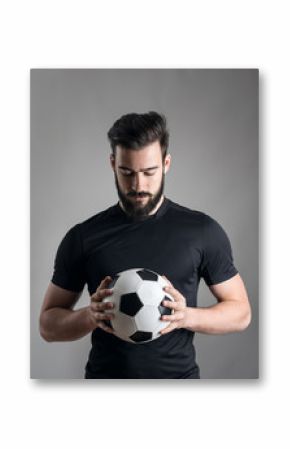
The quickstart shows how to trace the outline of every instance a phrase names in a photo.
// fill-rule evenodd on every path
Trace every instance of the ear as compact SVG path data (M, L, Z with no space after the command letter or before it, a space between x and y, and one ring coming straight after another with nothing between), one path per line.
M115 170L115 157L113 153L111 153L110 156L110 163L113 170L114 172Z
M169 154L167 154L164 161L164 174L167 173L170 167L171 163L171 155Z

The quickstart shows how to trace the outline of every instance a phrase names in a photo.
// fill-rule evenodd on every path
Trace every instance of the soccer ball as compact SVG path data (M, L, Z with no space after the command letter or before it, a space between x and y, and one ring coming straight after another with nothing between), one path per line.
M174 301L173 297L164 291L163 287L169 285L167 281L154 271L142 268L134 268L119 273L114 276L108 288L113 289L113 294L103 300L105 302L112 302L115 306L113 312L115 316L111 321L107 322L116 332L116 336L128 342L135 343L144 343L149 342L160 337L159 331L168 326L169 323L160 319L162 315L170 315L172 310L162 305L163 299Z

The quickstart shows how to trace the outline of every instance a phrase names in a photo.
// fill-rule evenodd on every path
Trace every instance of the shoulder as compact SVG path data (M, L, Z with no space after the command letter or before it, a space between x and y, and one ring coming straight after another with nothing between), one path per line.
M169 200L169 212L172 216L176 216L178 218L182 218L188 219L200 224L201 226L205 226L205 227L213 225L218 222L210 216L204 212L199 210L194 209L187 206L181 205L171 200Z
M174 202L170 200L170 204L168 217L172 217L173 222L176 220L176 225L183 224L185 225L187 229L193 229L200 236L201 240L204 244L211 244L218 240L223 241L228 238L226 233L223 227L218 220L214 218L210 215L202 211L191 208Z
M100 211L93 215L78 223L78 225L83 226L84 226L88 225L92 223L96 223L104 221L113 216L116 209L116 205L114 205L109 207L104 210Z
M112 206L91 216L70 226L65 232L63 237L63 241L71 244L74 242L81 242L83 236L98 228L98 224L100 226L109 222L107 220L114 216L114 211L117 206Z
M81 234L90 232L90 230L95 230L99 227L107 226L109 221L113 220L113 219L116 213L116 206L117 205L111 206L106 209L99 212L81 221L71 228L74 229Z

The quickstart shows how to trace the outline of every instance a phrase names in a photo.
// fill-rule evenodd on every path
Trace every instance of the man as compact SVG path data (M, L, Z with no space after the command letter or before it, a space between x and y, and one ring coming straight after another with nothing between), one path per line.
M112 152L110 159L119 199L117 204L72 227L63 238L56 255L53 277L46 293L40 316L40 333L46 341L72 341L92 332L92 346L86 368L85 378L200 378L199 368L196 362L193 341L194 333L219 334L244 330L249 325L251 314L248 298L242 279L234 265L229 239L219 224L206 214L181 206L164 196L164 180L171 163L171 156L167 153L169 136L165 118L154 111L144 114L126 114L116 121L108 133ZM174 310L174 314L162 317L169 322L157 340L144 344L132 344L117 338L108 322L114 315L113 303L101 301L112 293L109 287L113 275L121 271L137 267L146 267L161 274L171 283L167 290L176 301L163 304ZM217 300L214 306L203 308L196 307L198 286L202 277ZM72 310L82 292L87 283L91 299L90 305L78 310Z

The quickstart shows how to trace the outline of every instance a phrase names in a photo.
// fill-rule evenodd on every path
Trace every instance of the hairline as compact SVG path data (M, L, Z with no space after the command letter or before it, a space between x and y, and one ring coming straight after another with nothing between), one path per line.
M119 149L129 151L140 151L147 148L150 145L156 142L159 142L159 145L161 153L162 160L164 163L165 157L166 157L168 153L167 148L161 146L160 140L158 139L154 140L156 141L151 142L146 145L141 147L131 148L124 146L123 145L118 143L113 147L112 148L112 153L111 153L115 158L116 156L117 147L119 147Z

